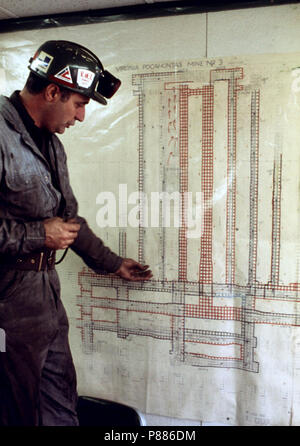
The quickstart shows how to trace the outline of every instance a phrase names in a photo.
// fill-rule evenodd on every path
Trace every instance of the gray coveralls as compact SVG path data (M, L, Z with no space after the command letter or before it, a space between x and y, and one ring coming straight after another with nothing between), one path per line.
M45 425L50 426L71 426L78 425L76 410L77 395L76 388L76 376L68 341L68 321L60 296L60 287L58 275L53 266L53 255L44 247L45 233L43 219L59 216L66 219L75 217L81 226L77 238L71 247L95 273L115 272L123 260L111 251L91 230L84 219L77 215L77 203L70 186L66 162L66 156L63 146L56 135L51 135L49 147L49 160L45 159L27 131L19 114L8 98L1 96L0 101L0 326L6 332L6 351L0 353L0 425L29 426ZM41 253L43 253L43 262L37 266ZM53 172L55 173L57 184L53 185ZM19 268L20 264L27 266L24 270ZM31 261L35 262L31 268Z

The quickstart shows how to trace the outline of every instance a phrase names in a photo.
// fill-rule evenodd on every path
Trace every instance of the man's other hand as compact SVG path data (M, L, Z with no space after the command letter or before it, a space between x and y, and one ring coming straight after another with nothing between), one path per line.
M53 250L64 249L68 248L74 241L78 234L79 228L80 230L80 225L76 223L75 219L73 219L66 221L59 217L55 217L44 220L45 234L45 246Z
M125 258L122 263L120 267L115 273L117 275L122 278L126 280L133 281L143 281L148 280L153 276L152 271L148 269L150 267L147 265L142 265L134 260L132 259Z

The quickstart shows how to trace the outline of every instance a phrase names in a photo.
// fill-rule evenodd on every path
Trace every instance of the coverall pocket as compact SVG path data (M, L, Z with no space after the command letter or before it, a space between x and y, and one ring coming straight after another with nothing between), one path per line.
M25 217L34 218L40 217L43 218L50 214L57 204L58 200L50 190L48 185L44 182L43 178L37 175L23 175L13 174L15 175L6 174L5 177L6 188L4 196L4 201L8 203L9 209L13 212L16 217L27 218Z
M36 213L35 206L37 187L37 181L36 177L23 176L16 174L14 175L6 174L4 179L6 184L5 196L5 200L10 203L10 206L19 209L23 209L24 214L24 206L27 213L27 206L31 212Z
M29 174L22 174L15 173L11 174L6 174L5 178L7 185L12 191L17 192L31 190L34 186L34 184L32 184L32 178L33 178L37 177Z
M21 285L24 275L23 271L14 270L10 270L0 269L0 304L8 301L12 300L15 295L17 290Z

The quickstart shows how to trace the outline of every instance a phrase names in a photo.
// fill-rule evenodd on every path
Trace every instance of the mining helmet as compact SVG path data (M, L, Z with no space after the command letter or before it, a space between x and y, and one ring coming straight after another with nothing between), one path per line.
M29 61L30 64L28 68L37 75L65 88L88 97L104 105L108 104L106 99L110 99L116 92L121 85L121 81L104 69L102 64L96 55L86 48L78 44L72 42L61 40L52 40L46 42L39 47L34 56Z

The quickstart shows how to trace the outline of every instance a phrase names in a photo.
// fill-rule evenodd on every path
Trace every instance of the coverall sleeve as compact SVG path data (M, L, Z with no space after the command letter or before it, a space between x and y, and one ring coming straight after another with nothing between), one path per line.
M17 220L1 218L0 221L0 254L4 255L13 256L27 254L33 251L41 249L44 245L45 241L45 229L42 221L33 221L25 222ZM0 160L0 180L2 179L3 171L3 159L1 153Z
M0 219L0 253L4 255L15 256L26 254L43 248L45 243L45 236L44 227L42 222L19 222L15 220Z
M80 225L80 230L77 237L71 247L74 252L80 256L87 265L97 273L112 273L118 270L122 262L122 258L111 251L108 247L104 245L103 241L97 236L93 232L89 227L85 219L81 217L77 217L77 221Z

